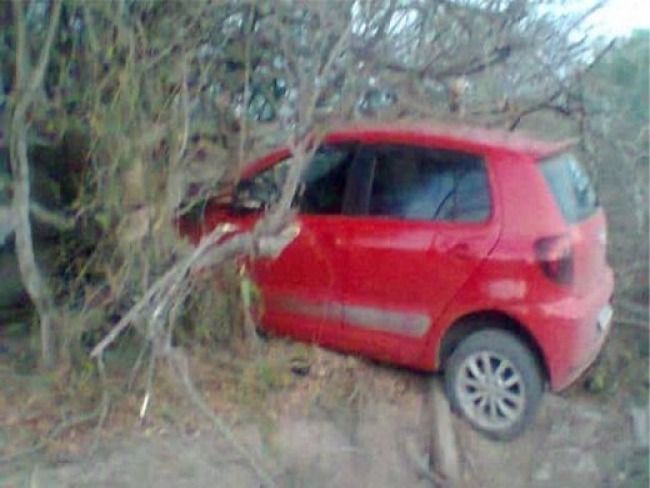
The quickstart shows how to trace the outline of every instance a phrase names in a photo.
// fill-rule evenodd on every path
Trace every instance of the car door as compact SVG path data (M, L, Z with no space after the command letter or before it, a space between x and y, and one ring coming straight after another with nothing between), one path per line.
M347 176L355 154L355 144L325 145L318 149L307 168L303 178L302 187L295 204L298 214L292 227L286 230L294 233L293 239L277 257L256 259L253 266L254 279L262 291L264 301L262 322L265 328L282 335L287 335L299 340L334 346L341 341L341 322L342 278L345 268L344 256L340 252L340 246L343 241L341 230L344 217L344 199Z
M496 244L499 233L498 219L493 211L488 173L481 156L453 151L399 144L383 143L362 147L355 169L356 177L357 219L344 229L346 258L342 316L348 349L389 361L413 366L420 358L427 334L450 301Z

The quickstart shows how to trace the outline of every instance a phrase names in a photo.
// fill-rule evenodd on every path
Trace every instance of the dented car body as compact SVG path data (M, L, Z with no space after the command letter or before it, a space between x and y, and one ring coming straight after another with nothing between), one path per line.
M274 333L423 371L444 370L450 402L478 429L494 438L507 439L519 434L532 417L545 383L556 391L570 385L593 361L603 345L611 319L613 274L606 260L606 219L587 176L565 144L543 142L508 133L419 122L384 125L352 125L329 133L310 162L294 204L298 213L283 250L274 257L262 257L251 263L251 271L264 297L263 327ZM279 149L251 165L244 174L235 203L227 207L217 202L208 202L201 220L183 221L182 228L195 241L223 221L245 226L259 217L283 183L291 157L288 149Z

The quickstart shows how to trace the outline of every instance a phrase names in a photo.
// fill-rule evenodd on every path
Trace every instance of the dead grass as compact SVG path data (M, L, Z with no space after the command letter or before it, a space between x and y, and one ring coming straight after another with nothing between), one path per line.
M0 355L0 381L3 387L0 391L0 461L10 461L24 453L38 451L50 461L83 453L82 444L92 438L94 431L94 422L71 426L53 437L52 433L62 424L96 410L101 394L98 376L91 370L78 372L62 367L52 372L42 373L27 359L31 354L28 341L23 339L11 343L11 353ZM200 383L215 410L232 418L241 417L241 411L258 409L271 390L291 386L291 373L283 368L282 357L274 354L251 361L243 357L234 356L229 359L210 360L207 349L195 355ZM132 431L134 425L145 430L162 430L171 424L187 430L198 428L191 419L197 416L182 415L186 406L171 378L161 368L157 378L151 407L143 423L138 416L142 400L142 385L136 383L131 391L124 391L124 381L129 371L133 355L130 351L114 352L108 362L123 367L111 367L108 379L108 387L115 397L105 424L106 431L114 433Z
M50 373L42 373L27 367L29 344L26 340L18 352L14 346L11 353L0 356L0 460L7 460L27 451L32 456L20 456L10 463L0 463L0 473L7 467L17 469L37 455L41 461L52 462L78 459L89 454L97 439L117 439L130 435L152 436L171 431L192 435L209 427L186 398L184 392L164 365L158 367L152 399L144 419L139 417L144 395L144 383L140 377L127 392L124 387L138 351L135 347L114 349L107 355L108 385L112 398L111 407L100 432L96 431L98 417L96 413L101 394L98 378L92 368L80 371L63 368ZM254 423L264 439L272 439L279 419L317 417L333 421L347 432L358 424L358 416L379 399L384 403L402 405L410 401L419 402L428 384L428 376L285 340L273 339L264 342L258 354L252 354L243 342L236 342L228 347L202 346L189 351L192 373L197 386L214 412L232 426ZM577 386L571 395L586 396L604 404L623 403L631 398L648 399L647 359L630 329L614 329L600 368L607 372L602 390L587 394ZM637 464L626 458L623 469L630 472L638 470ZM77 424L65 424L87 415L87 420ZM40 445L36 453L29 450Z
M597 363L589 372L581 383L577 385L578 389L583 387L598 400L606 402L617 401L624 407L629 407L630 403L639 406L647 406L650 398L650 377L648 347L648 330L615 323L609 339Z
M31 354L29 341L24 341L9 354L0 355L0 377L3 387L0 391L0 462L17 461L35 454L49 462L74 459L87 454L99 436L112 438L129 433L149 435L175 429L191 435L205 427L205 421L193 411L182 390L162 363L157 370L153 394L144 420L139 417L144 395L144 382L141 374L128 391L124 388L138 352L135 347L116 348L107 355L107 384L112 400L101 431L95 430L99 417L97 413L102 394L100 382L92 362L80 371L62 367L50 373L41 373L24 358ZM410 372L378 367L367 361L306 345L278 339L264 341L261 352L253 355L242 341L227 347L203 346L190 350L192 373L200 390L215 413L233 425L254 421L269 436L277 420L288 415L305 416L322 414L333 417L354 418L365 405L379 397L388 402L396 401L409 392L416 396L422 390L423 378Z

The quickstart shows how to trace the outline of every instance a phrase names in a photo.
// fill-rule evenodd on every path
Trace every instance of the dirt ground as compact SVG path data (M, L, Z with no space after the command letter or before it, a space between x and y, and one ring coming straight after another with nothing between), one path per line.
M353 487L392 488L422 488L434 486L421 472L427 457L428 418L425 398L430 378L318 350L308 376L297 376L284 383L276 378L274 391L262 397L246 397L264 414L232 417L229 423L237 440L244 444L278 487L297 488ZM597 396L578 388L563 395L546 395L535 422L521 438L509 443L490 442L473 431L461 420L453 420L461 457L462 479L458 488L639 488L648 486L647 403L636 406L624 389ZM232 444L188 407L172 421L133 426L128 435L106 433L95 452L87 456L82 449L75 458L56 462L45 456L37 456L20 464L0 464L0 485L8 487L96 488L123 487L182 487L267 488L245 459L232 448Z
M424 446L421 403L409 398L399 404L378 403L367 407L353 425L349 421L324 417L281 419L268 439L263 439L258 426L238 426L234 432L260 459L264 459L278 487L372 487L381 488L404 487L431 487L431 483L419 475L418 456L424 457ZM588 488L628 486L624 464L636 447L630 420L619 412L592 405L582 400L549 396L534 426L521 438L507 444L490 442L472 432L461 421L455 421L464 469L462 487ZM36 464L30 469L14 475L4 482L7 487L45 487L60 488L149 486L154 487L226 487L259 488L264 485L241 457L234 454L230 444L214 431L208 429L189 434L180 432L134 433L130 438L105 445L92 457L79 463L51 466Z

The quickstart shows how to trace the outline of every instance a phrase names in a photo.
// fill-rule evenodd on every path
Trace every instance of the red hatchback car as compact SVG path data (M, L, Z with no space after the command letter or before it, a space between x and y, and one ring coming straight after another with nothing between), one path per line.
M276 259L259 258L250 267L264 298L263 328L276 334L420 370L445 372L446 390L453 408L484 434L496 439L510 439L519 434L534 416L546 383L555 391L567 387L591 364L601 349L612 318L613 273L606 260L606 220L588 176L565 144L541 142L510 133L418 122L377 125L353 125L329 133L306 169L295 204L298 214L291 242ZM225 220L246 227L277 199L292 158L285 147L249 166L228 207L209 201L200 219L184 220L181 227L195 241Z

